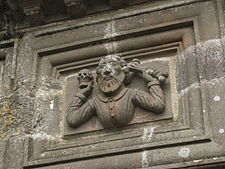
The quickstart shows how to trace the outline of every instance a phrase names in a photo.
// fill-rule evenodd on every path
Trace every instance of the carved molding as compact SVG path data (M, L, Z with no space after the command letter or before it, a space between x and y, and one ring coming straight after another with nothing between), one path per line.
M10 57L14 58L16 57L13 50L14 43L11 41L6 42L8 41L4 42L1 42L0 45L0 85L4 84L8 84L10 83L10 79L7 78L7 76L14 77L14 73L16 73L12 71L14 71L11 64L12 64L10 59L8 58ZM6 71L7 73L7 74L5 73ZM7 71L5 70L8 69Z
M28 21L31 25L37 25L44 22L44 12L42 6L43 8L43 4L42 1L38 0L25 1L25 0L24 1L20 0L20 3L19 3L22 8L25 15Z
M225 4L224 0L217 0L216 2L217 6L218 18L220 23L220 27L221 35L222 38L225 37L225 18L224 16L225 12L224 8L225 10Z
M66 6L67 12L70 16L75 17L77 17L85 14L86 12L85 4L84 4L83 0L64 0L64 2Z
M111 39L112 38L102 39L102 37L96 38L87 42L79 41L74 42L70 44L62 45L63 47L57 46L57 50L53 48L51 50L47 49L43 49L37 50L40 56L48 55L48 59L42 61L49 62L42 65L48 64L52 64L52 71L49 75L58 78L61 76L67 75L76 70L87 66L96 65L98 60L103 56L108 54L105 48L105 41L107 41L109 47L112 43L118 44L117 51L112 51L115 53L120 53L121 56L126 55L127 51L123 51L124 49L128 49L133 52L136 53L142 48L147 48L152 45L158 45L159 49L160 44L164 43L168 44L172 42L184 42L183 44L185 48L194 44L196 39L192 38L194 31L192 26L196 22L195 18L191 19L187 19L169 23L165 24L161 24L144 28L138 29L131 31L118 33L114 38L113 42ZM159 32L155 33L155 30L166 29L171 29L169 28L177 25L182 27L182 29L169 31ZM88 56L88 59L84 61L80 60L80 58ZM134 40L139 43L134 47L132 44ZM146 31L150 32L147 35L143 36L141 34ZM131 38L127 40L124 38L130 34ZM68 51L63 52L63 60L61 56L62 53L57 51ZM72 48L71 49L79 47L75 50L67 50L68 48ZM129 58L135 58L136 56L132 54ZM196 32L196 37L199 37L198 32ZM150 48L149 51L158 49ZM159 34L161 38L159 40ZM116 39L122 39L117 41ZM79 48L80 45L83 48ZM91 52L94 50L96 52ZM166 39L163 37L167 37ZM188 38L188 40L185 39Z
M172 114L162 118L147 121L141 124L133 124L118 131L104 131L100 130L82 134L82 133L76 135L74 131L67 133L64 129L64 137L60 140L40 140L33 138L28 139L25 145L28 151L25 159L24 166L29 166L48 163L48 164L55 163L59 161L70 162L85 158L100 157L104 155L121 154L131 152L138 152L144 150L150 150L159 156L159 160L152 160L153 165L163 165L163 159L165 155L165 147L170 148L172 155L168 153L166 162L171 163L175 161L182 162L183 159L177 156L178 146L191 146L195 155L199 153L197 151L207 152L210 156L219 155L220 151L218 150L217 145L213 140L211 133L209 115L205 97L208 92L204 85L200 85L200 77L205 71L204 65L198 58L212 53L198 49L193 47L199 42L212 36L217 35L218 29L206 31L207 23L204 18L206 11L202 10L205 3L198 5L194 9L191 5L190 10L186 7L174 11L169 9L165 11L169 13L169 18L163 18L165 22L155 23L150 22L161 20L165 13L149 13L137 16L131 21L129 17L116 20L114 22L108 21L98 24L81 26L72 30L62 28L59 32L48 33L35 37L37 41L35 52L40 64L33 72L38 72L37 84L40 81L42 76L46 75L50 78L58 78L67 83L74 78L76 74L80 69L87 68L94 68L101 57L113 53L119 54L129 61L133 58L139 58L146 62L162 57L168 59L171 67L170 72L171 77L170 82L171 96L173 103ZM115 27L116 31L106 35L104 30L115 23L119 27ZM97 28L100 31L84 34L79 36L80 32L88 32ZM154 131L154 137L148 138L145 134ZM205 145L204 150L199 149L200 145ZM63 35L67 36L63 40L59 37ZM189 88L189 86L196 84L195 88ZM59 116L64 115L66 111L62 111ZM46 41L52 42L47 47ZM115 48L111 47L116 44L119 45ZM119 26L123 22L125 27ZM58 39L57 43L51 39ZM207 2L206 5L213 5ZM153 20L157 15L157 20ZM67 98L66 93L63 97ZM109 46L110 50L106 50Z
M79 153L79 157L73 154L80 151L79 147L90 149L89 153L96 152L95 156L109 153L113 148L109 145L118 145L118 149L114 146L113 151L121 151L120 141L124 142L126 139L133 140L129 141L137 146L131 145L123 148L123 151L130 151L141 148L150 146L150 148L168 146L168 142L165 143L158 140L162 137L166 137L172 144L178 144L182 141L184 143L199 141L206 142L210 140L207 136L201 134L203 126L198 126L197 129L189 123L190 119L189 114L186 113L193 103L189 103L186 97L179 101L179 105L182 107L179 111L182 115L175 118L179 118L174 122L169 122L172 118L171 113L157 120L165 120L166 124L165 126L161 126L154 131L155 135L155 139L149 144L146 139L144 145L142 145L143 141L142 136L143 132L148 125L142 124L139 128L129 132L129 131L123 128L123 133L118 134L116 131L113 135L107 133L98 135L98 137L91 139L87 139L81 137L74 139L67 140L64 144L60 143L59 145L57 141L52 141L46 150L39 150L45 152L45 156L43 158L38 155L36 158L40 160L44 160L56 153L59 154L61 149L68 149L68 153L72 155L66 159L74 158L73 159L85 157L86 156ZM145 39L145 43L137 43L139 45L134 48L127 51L120 51L120 55L125 57L127 60L138 57L142 58L148 57L148 58L160 56L171 56L171 59L179 61L179 54L183 51L183 47L187 45L195 45L195 36L191 36L192 40L190 40L190 35L187 42L185 38L187 34L193 35L194 27L193 27L195 18L183 20L159 25L147 28L143 28L128 32L118 35L118 39L124 36L123 40L127 43L119 43L124 47L120 49L127 49L129 42L135 41L137 42L138 38L142 41ZM80 69L96 65L102 54L97 52L94 53L100 57L96 58L91 58L95 56L88 55L90 59L85 59L78 62L75 60L67 59L68 63L57 64L61 62L57 60L61 54L58 51L64 51L58 48L57 52L52 54L55 50L46 52L45 50L39 50L39 54L42 58L44 54L49 52L48 59L45 58L42 65L52 65L52 72L48 75L55 77L64 78ZM161 31L158 34L164 34L163 38L159 41L154 41L154 36L159 36L153 30L168 28L164 30L170 29L170 26L176 28L176 30L167 32ZM97 149L101 147L105 139L108 140L108 150L98 153ZM182 79L177 79L181 85L187 75L177 75ZM92 151L88 145L98 143L98 146L94 149ZM137 36L143 32L141 31L149 32L149 34L144 36ZM80 49L71 50L71 56L75 54ZM176 132L179 130L179 134L175 136L170 135L171 132ZM132 37L128 35L130 34L136 37L134 39L130 38L127 42L126 37ZM70 135L79 131L75 130L66 134ZM155 47L147 47L146 44L150 45L155 43ZM91 41L84 45L90 46ZM187 105L184 106L182 102L187 102ZM29 165L33 162L29 162L25 165ZM152 30L155 34L150 34ZM73 148L73 153L69 151ZM44 70L41 66L40 70ZM201 111L201 107L199 107L199 111ZM161 43L167 43L164 45ZM194 92L198 94L200 92ZM173 96L173 99L177 98ZM91 48L94 46L88 47Z
M25 7L24 12L26 16L37 15L37 16L40 15L41 11L41 9L38 5L37 7L26 8Z
M119 7L123 6L128 5L130 0L109 0L111 6L114 7Z

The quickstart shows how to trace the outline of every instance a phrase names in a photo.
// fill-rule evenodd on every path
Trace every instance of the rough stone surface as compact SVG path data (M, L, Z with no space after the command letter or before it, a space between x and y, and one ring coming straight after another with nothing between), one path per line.
M8 0L3 14L14 19L2 23L3 13L0 12L0 148L0 169L55 168L108 168L126 169L139 168L225 168L225 118L224 114L225 96L225 62L224 11L225 4L224 0L177 0L173 1L167 0L146 2L145 0L127 0L123 2L119 0L84 2L82 7L83 13L74 14L67 12L80 7L68 5L73 1L57 1L54 8L46 12L50 7L49 1L44 4L40 5L38 0L33 0L33 6L29 5L28 1L21 1L17 4ZM68 101L72 98L78 87L75 78L79 70L85 68L93 70L96 66L100 58L109 54L118 54L129 61L136 57L146 64L169 73L169 77L163 89L166 95L166 113L158 116L137 116L135 122L122 128L107 130L90 130L90 126L98 123L90 123L76 130L69 128L65 120ZM143 87L143 82L137 78L132 87ZM33 25L32 19L36 17L38 25ZM53 12L58 10L62 5L62 11ZM15 17L18 12L23 16ZM35 16L42 16L41 21ZM138 109L139 114L143 111Z

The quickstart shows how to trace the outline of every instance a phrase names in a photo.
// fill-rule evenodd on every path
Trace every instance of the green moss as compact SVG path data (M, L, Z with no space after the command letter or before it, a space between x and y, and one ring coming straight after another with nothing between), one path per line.
M11 130L14 126L13 127L16 118L15 117L16 109L9 108L11 107L9 106L13 103L9 101L11 100L8 100L6 101L1 105L3 106L0 106L0 137L5 137L9 134Z
M7 133L5 132L3 133L2 134L1 132L0 137L4 138L2 137L6 137Z

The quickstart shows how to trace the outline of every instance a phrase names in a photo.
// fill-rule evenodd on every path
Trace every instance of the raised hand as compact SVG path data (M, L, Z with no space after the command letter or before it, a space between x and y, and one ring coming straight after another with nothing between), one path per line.
M144 68L142 64L141 66L140 60L136 59L133 59L128 65L130 71L136 73L142 73L143 72L143 68Z
M87 86L88 87L82 88L80 92L87 97L89 97L93 89L94 82L92 81L93 82L89 82Z
M149 69L148 68L147 73L158 80L162 85L163 82L164 84L167 78L168 78L168 74L166 74L168 73L164 74L161 72L157 70L153 69Z
M155 75L159 72L157 71L152 70L154 69L149 69L144 71L143 71L142 75L143 79L147 82L150 82L154 80L154 79L157 80L155 77L156 76L152 76Z

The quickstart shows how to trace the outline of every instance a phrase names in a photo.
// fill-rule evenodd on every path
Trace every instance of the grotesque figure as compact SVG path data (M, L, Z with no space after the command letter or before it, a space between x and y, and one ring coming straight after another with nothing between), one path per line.
M143 69L143 67L138 60L135 60L128 65L125 60L115 55L110 55L101 59L98 66L96 71L97 75L96 80L99 90L98 94L97 94L91 98L89 98L93 88L93 80L92 76L84 78L79 74L80 88L80 92L76 95L73 102L72 102L68 111L67 118L68 124L72 127L77 127L81 125L95 115L97 116L99 120L102 124L104 128L113 128L123 126L127 124L132 120L134 113L134 107L138 106L153 113L160 113L163 111L165 104L165 99L162 90L160 86L160 79L166 78L163 74L155 70L149 69ZM146 92L139 89L133 89L125 87L127 77L130 76L130 71L132 75L135 73L140 75L146 83L149 92ZM84 83L80 81L81 79L85 79L85 85L80 85ZM79 73L84 72L89 72L86 70Z

